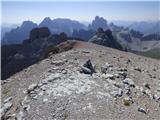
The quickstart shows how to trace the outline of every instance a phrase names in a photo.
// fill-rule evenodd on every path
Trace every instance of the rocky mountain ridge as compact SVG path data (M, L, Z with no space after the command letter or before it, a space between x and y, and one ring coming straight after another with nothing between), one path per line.
M141 32L145 34L149 34L158 33L160 32L160 21L155 22L151 21L147 22L135 22L128 26L130 29L133 29Z
M32 119L39 120L51 120L55 119L60 120L70 120L75 119L80 120L84 119L95 120L103 120L107 119L120 120L136 120L141 119L158 120L160 116L160 75L160 61L140 56L127 52L120 51L110 48L90 43L75 41L72 45L72 41L66 43L64 47L73 45L71 50L57 54L53 54L40 62L33 65L14 75L3 82L2 89L2 106L1 111L2 119L7 120L7 119L12 120Z
M125 50L125 48L123 49L123 48L113 36L112 33L112 31L108 29L104 31L103 28L98 28L96 34L88 41L90 42L101 45L117 49L122 50Z
M56 45L69 39L65 33L54 35L51 34L48 28L44 27L40 28L34 28L34 29L30 31L29 39L24 40L22 44L12 45L5 45L1 47L2 51L2 65L1 67L2 71L1 76L2 74L1 79L5 79L10 76L26 67L35 63L44 58L48 52L52 50L52 53L57 53L59 49L55 47Z
M138 51L143 52L151 50L156 48L160 48L160 36L157 32L157 34L153 34L145 35L139 32L132 30L131 31L125 30L120 30L122 31L113 33L115 37L116 40L123 46L127 47L128 50L134 51Z
M60 34L61 32L65 32L68 36L73 37L79 38L85 41L88 41L94 34L99 27L103 28L105 30L109 29L115 32L116 33L122 32L127 30L128 34L126 35L131 35L131 36L134 41L135 33L137 36L138 32L142 36L138 37L141 42L141 38L143 35L149 37L146 37L142 38L142 41L150 41L159 40L159 36L159 32L154 32L151 34L145 34L141 32L140 33L138 29L133 29L129 27L118 26L113 23L110 23L102 17L96 16L92 23L87 26L86 26L79 22L74 20L58 18L52 20L51 18L47 17L38 25L30 21L26 21L19 27L7 33L6 34L2 39L2 44L9 44L22 43L23 40L27 39L28 35L29 35L29 31L36 27L48 27L52 34ZM27 28L25 27L23 27L25 22ZM154 34L158 36L156 39L154 36ZM124 40L125 42L125 38L123 38ZM129 43L127 44L131 44L133 43ZM159 26L157 25L156 25L157 27ZM135 32L134 33L134 34L131 33Z
M49 51L53 51L53 53L57 53L60 49L54 46L58 45L58 44L67 40L77 39L78 40L78 38L76 38L76 32L74 37L68 37L64 32L59 34L60 35L56 34L53 35L47 27L42 27L38 28L35 28L30 31L29 38L25 40L24 40L22 44L12 45L3 45L2 48L2 79L5 79L11 75L19 71L28 66L33 64L46 57L49 53ZM147 51L144 55L149 56L155 58L159 58L157 51L156 54L150 55L152 51L148 53L148 50L152 50L152 49L156 50L158 49L160 45L159 46L160 41L156 40L150 41L152 40L147 40L145 39L150 39L152 37L156 37L156 35L152 35L143 37L144 36L140 33L132 30L130 34L128 31L123 31L123 28L116 27L114 24L110 24L110 29L106 29L100 28L97 29L97 33L92 30L88 31L83 30L80 35L86 37L90 38L88 37L94 36L88 41L94 43L95 43L100 45L117 49L126 51L130 51L136 53L139 51L138 54L142 54L141 51ZM121 31L115 34L115 31L110 31L113 30L119 30ZM29 23L24 23L23 28L28 24ZM143 42L138 38L144 38ZM44 21L51 21L49 18Z
M31 21L24 21L21 26L18 27L13 29L9 32L5 33L4 37L2 38L1 42L2 46L4 44L15 44L22 43L24 39L28 39L29 33L32 29L37 27L39 26Z
M2 39L2 44L18 44L22 43L26 38L27 40L30 32L33 28L42 27L48 27L51 33L54 34L60 34L61 32L65 32L68 36L72 36L73 31L75 30L86 29L87 27L79 22L74 20L66 19L61 19L59 18L51 20L49 17L47 17L39 24L38 25L30 21L24 21L21 26L17 27L18 28L13 29L9 32L6 33Z

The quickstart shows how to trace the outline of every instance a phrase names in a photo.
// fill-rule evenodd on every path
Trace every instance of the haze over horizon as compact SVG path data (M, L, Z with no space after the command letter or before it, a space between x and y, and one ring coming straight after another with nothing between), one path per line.
M18 2L8 1L4 2L3 0L2 5L2 23L18 24L21 23L26 20L30 20L34 22L39 23L46 17L50 17L51 19L60 18L68 18L73 20L77 20L81 22L88 21L86 22L91 22L94 18L96 16L101 16L108 20L109 21L119 20L130 21L156 21L160 18L158 18L159 14L159 6L158 1L154 1L152 2L150 1L146 2L142 1L140 2L134 1L130 2L124 1L119 2L117 1L109 2L105 1L97 2L51 2L28 2L24 1L22 2L16 1Z

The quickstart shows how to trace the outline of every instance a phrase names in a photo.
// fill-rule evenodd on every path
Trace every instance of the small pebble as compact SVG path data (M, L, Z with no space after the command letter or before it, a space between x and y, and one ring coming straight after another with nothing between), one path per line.
M138 111L143 113L146 114L146 110L143 108L138 108Z

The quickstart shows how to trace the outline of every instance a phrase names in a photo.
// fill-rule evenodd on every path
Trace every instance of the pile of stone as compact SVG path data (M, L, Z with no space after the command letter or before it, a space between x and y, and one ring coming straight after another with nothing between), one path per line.
M86 61L81 67L81 68L80 72L86 74L91 74L91 75L96 72L95 69L92 64L90 59Z

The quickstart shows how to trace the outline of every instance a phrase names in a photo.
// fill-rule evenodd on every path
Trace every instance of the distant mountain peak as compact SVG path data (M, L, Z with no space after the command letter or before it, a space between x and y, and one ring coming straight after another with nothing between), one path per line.
M45 17L41 23L38 25L41 27L49 27L53 22L50 17Z
M22 25L27 25L25 24L34 23L32 21L28 20L24 21L23 21Z
M95 16L95 20L102 19L106 20L104 18L99 16Z
M50 17L45 17L41 23L41 24L44 23L51 23L52 21Z
M32 23L34 22L27 20L29 21L24 21L21 26L23 28L25 28L29 26L35 26L36 28L37 24L36 23Z
M45 17L43 21L52 21L50 17Z
M107 22L108 21L103 18L104 17L95 16L95 18L89 26L89 29L91 29L95 30L99 28L100 27L104 29L107 29L108 27Z

